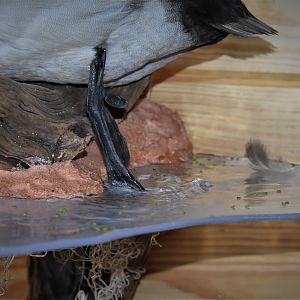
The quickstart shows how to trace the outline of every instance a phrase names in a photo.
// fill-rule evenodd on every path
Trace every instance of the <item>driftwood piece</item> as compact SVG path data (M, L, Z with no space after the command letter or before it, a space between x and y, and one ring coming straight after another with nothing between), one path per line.
M35 84L19 83L0 75L0 169L8 170L17 166L20 161L22 166L28 166L39 164L47 164L72 159L85 149L93 134L91 126L86 114L85 106L87 91L87 86L54 85L48 84ZM109 88L109 92L123 97L129 102L127 111L135 104L149 83L149 76L134 83L120 87ZM124 111L117 111L116 116L123 116Z
M90 126L89 121L85 115L85 108L86 88L75 88L68 86L56 86L52 89L36 85L21 83L16 82L1 76L0 79L0 169L10 169L18 164L18 162L22 162L29 166L36 164L44 164L56 162L68 159L72 159L86 147L92 136L92 130Z

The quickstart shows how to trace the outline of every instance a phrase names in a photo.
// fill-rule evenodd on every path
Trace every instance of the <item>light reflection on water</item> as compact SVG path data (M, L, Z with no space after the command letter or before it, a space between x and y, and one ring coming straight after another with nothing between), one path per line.
M246 159L235 159L200 156L195 159L194 164L158 165L140 168L135 171L137 177L148 191L144 193L134 193L126 191L118 192L106 192L100 195L94 195L69 199L54 199L32 200L0 198L0 256L4 256L80 246L83 245L100 243L123 237L152 232L167 230L201 224L260 219L300 219L300 202L299 198L300 186L300 169L296 168L288 173L265 172L253 171Z

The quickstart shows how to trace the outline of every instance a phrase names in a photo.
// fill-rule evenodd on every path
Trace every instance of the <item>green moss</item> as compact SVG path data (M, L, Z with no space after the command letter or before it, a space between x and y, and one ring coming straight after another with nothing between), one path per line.
M62 214L66 213L67 211L67 209L63 207L62 207L58 209L58 212Z
M253 194L253 196L264 197L262 196L267 196L268 194L268 192L266 191L264 192L257 192Z
M109 227L107 226L103 226L105 227L102 227L101 231L104 233L108 232L109 231Z
M250 209L251 207L249 203L248 202L245 206L246 209Z
M97 225L95 226L94 227L95 231L100 232L101 230L101 228Z

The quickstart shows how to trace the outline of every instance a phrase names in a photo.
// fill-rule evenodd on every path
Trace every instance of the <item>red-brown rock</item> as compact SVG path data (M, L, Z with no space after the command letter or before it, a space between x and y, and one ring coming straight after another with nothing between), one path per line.
M102 181L106 175L105 170L100 152L95 142L92 142L81 156L82 157L72 161L67 161L50 165L46 165L34 166L26 170L12 171L0 171L0 196L31 198L42 198L52 196L57 196L64 197L99 193L103 190L102 185ZM131 166L139 166L154 163L172 163L191 159L192 153L192 146L188 138L182 122L177 113L173 112L167 108L149 101L150 100L144 100L131 112L125 120L120 122L119 126L128 143L131 156Z

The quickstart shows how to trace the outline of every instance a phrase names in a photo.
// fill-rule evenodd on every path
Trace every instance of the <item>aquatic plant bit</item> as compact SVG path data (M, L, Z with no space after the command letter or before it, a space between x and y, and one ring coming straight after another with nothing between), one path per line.
M289 205L290 204L289 201L284 201L282 202L281 203L282 207L285 207Z
M251 207L249 203L247 203L246 205L245 203L245 208L248 209L252 208Z
M10 257L6 257L0 258L0 296L3 296L7 290L7 283L10 279L11 278L9 268L12 263L14 259L14 256Z
M103 227L102 226L101 230L104 234L105 233L109 231L109 227L107 225Z
M62 214L66 213L67 211L67 209L63 207L62 207L58 209L58 212Z

